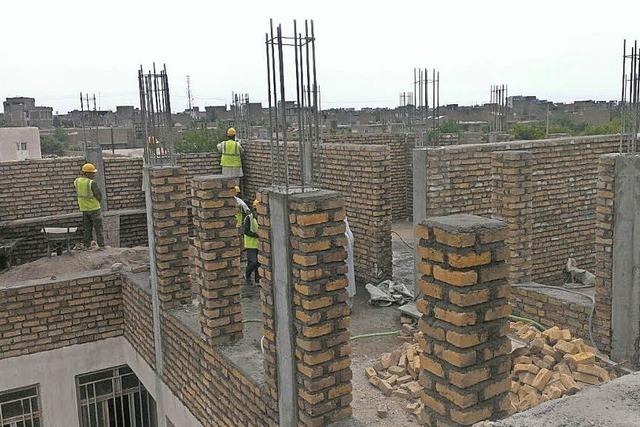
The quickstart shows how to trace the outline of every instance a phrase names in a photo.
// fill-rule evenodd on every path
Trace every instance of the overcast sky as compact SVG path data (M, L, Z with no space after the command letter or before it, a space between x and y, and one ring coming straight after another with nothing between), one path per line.
M441 75L441 103L475 104L489 101L490 84L509 84L509 95L532 95L556 101L584 99L618 99L620 94L622 39L640 38L640 29L630 18L640 16L640 1L546 0L527 1L467 0L421 1L237 1L143 1L139 0L79 1L3 1L0 19L3 37L0 47L0 96L35 96L37 104L51 106L60 113L79 108L78 92L97 93L101 109L114 109L116 105L138 105L137 69L141 63L147 68L154 61L167 64L174 112L187 107L186 74L190 74L196 106L219 105L230 102L231 92L248 92L252 100L266 102L266 73L264 38L270 17L283 24L285 33L292 30L292 18L316 20L318 79L322 89L323 107L398 106L399 92L413 89L413 67L438 67Z

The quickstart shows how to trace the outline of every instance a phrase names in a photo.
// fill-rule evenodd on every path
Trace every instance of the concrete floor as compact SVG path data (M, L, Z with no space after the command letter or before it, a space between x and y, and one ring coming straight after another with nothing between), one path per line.
M580 427L584 426L615 427L640 426L640 372L627 375L605 384L589 387L575 395L547 402L529 410L497 422L485 423L486 426L514 427Z

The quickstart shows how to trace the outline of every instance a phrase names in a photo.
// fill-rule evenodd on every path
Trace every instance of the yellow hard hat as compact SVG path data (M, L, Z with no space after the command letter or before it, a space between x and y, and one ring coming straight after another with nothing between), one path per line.
M236 134L236 130L232 127L230 128L228 128L227 132L227 136L230 137L235 136Z
M235 186L233 187L235 192L237 193L235 194L239 194L241 191L239 186Z
M93 164L91 163L85 163L82 167L82 172L89 173L93 173L97 172L97 170Z

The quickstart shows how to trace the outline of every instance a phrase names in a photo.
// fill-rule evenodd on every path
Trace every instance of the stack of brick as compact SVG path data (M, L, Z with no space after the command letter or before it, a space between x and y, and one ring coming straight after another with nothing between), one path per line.
M350 360L351 348L349 341L350 311L348 300L346 272L346 242L344 220L344 203L340 194L332 191L320 191L316 197L315 192L289 196L289 217L291 233L292 262L291 268L294 285L292 310L295 316L294 323L296 331L295 350L297 370L299 422L307 426L321 426L350 416L352 396Z
M195 234L194 245L196 257L193 262L194 270L193 278L198 282L200 305L200 320L202 331L207 340L214 344L233 342L242 338L242 321L240 288L242 279L240 269L240 243L234 217L236 211L233 187L238 185L238 179L224 177L220 175L196 176L192 181L192 191L193 221Z
M185 170L181 167L167 166L149 167L152 204L152 213L154 232L158 295L162 309L169 309L181 304L191 303L191 294L189 274L187 207Z
M574 258L580 268L594 271L593 232L596 223L595 212L597 171L595 166L600 155L618 151L619 136L608 135L603 136L572 137L535 141L520 141L486 144L475 144L428 149L427 160L427 216L446 215L460 213L488 216L492 215L492 153L496 151L531 151L533 164L532 181L532 280L547 284L560 284L563 280L563 272L568 257Z
M469 215L427 218L417 229L420 279L418 285L424 297L417 301L418 310L423 314L418 326L424 335L420 364L424 389L422 400L426 408L421 421L432 426L440 422L467 425L490 418L506 416L509 405L510 340L505 336L509 331L508 317L512 311L509 302L508 266L505 262L508 252L504 243L505 231L503 222Z
M595 313L593 323L593 334L600 350L610 355L611 349L612 291L613 281L613 235L615 223L614 199L615 191L615 167L616 155L606 155L600 157L598 164L598 175L596 199L595 254L595 273L596 277L595 284Z
M531 280L532 258L532 243L531 239L532 231L532 156L530 152L522 151L501 151L493 153L492 164L493 187L492 192L492 211L494 217L506 223L507 229L507 235L506 242L510 252L509 264L510 268L510 283L527 283Z

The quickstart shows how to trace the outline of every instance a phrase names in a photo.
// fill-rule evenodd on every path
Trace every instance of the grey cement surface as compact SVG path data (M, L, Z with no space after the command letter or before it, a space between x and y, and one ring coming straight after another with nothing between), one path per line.
M505 223L495 219L466 214L457 214L448 216L432 217L426 219L423 223L429 226L435 226L449 232L473 232L484 229L498 229L504 227Z
M589 387L575 395L547 402L529 410L497 422L484 423L488 426L515 427L578 427L587 426L610 427L623 427L640 426L640 373L633 373L602 385Z
M611 355L614 360L629 360L634 364L640 364L640 246L635 244L640 240L640 156L632 155L620 155L615 158L615 182L613 268L612 305L612 348Z
M427 190L427 173L426 169L427 161L427 152L426 148L422 148L413 150L413 213L413 222L408 233L411 237L412 242L414 235L413 231L426 217L427 202L426 198ZM413 289L414 295L417 291L416 285L419 275L417 267L417 248L414 248L414 258L413 267L414 269L413 284L409 289Z
M572 289L566 290L559 286L555 286L551 289L547 287L539 287L540 284L532 282L533 283L520 284L512 285L515 287L526 290L531 290L541 294L547 295L558 299L590 308L592 305L592 300L595 295L595 287L580 289ZM579 295L573 292L579 293Z

